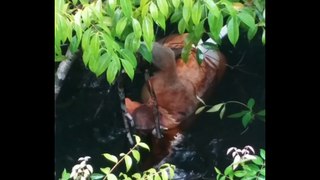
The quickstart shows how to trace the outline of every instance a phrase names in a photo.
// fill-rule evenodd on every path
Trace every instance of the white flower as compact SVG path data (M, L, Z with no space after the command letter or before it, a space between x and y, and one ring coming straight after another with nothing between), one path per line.
M81 164L76 164L72 169L72 171L70 175L70 179L71 178L75 180L84 180L89 179L90 175L93 173L93 169L91 165L86 163L92 157L86 156L85 157L81 157L77 160L82 162L79 163Z
M227 151L227 155L231 152L232 152L232 156L234 159L233 164L232 162L233 170L237 168L239 164L244 162L256 159L256 157L252 155L251 156L251 152L253 155L255 152L253 148L251 146L247 145L242 149L238 149L235 147L230 147Z

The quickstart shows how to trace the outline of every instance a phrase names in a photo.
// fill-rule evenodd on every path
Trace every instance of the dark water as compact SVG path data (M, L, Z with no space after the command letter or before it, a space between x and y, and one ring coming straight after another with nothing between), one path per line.
M99 168L109 166L109 162L100 154L107 152L118 156L122 152L127 152L130 147L126 138L116 88L108 85L105 76L97 78L85 67L79 58L73 64L56 103L55 161L56 180L60 177L63 169L71 170L72 166L76 164L79 157L86 156L91 156L90 164L94 167L94 172L100 172ZM222 170L233 161L226 154L226 150L232 146L242 148L246 145L251 145L257 150L265 147L265 123L256 119L245 132L240 119L220 119L218 113L203 113L197 117L193 126L183 134L184 139L175 149L174 153L167 161L177 166L177 179L215 179L214 165ZM256 110L262 110L265 106L265 50L261 43L260 38L258 37L250 43L245 39L241 39L235 48L225 40L221 49L226 56L230 65L235 65L243 58L238 68L228 68L226 75L216 91L212 100L206 103L213 105L225 101L233 100L245 102L251 97L256 100ZM141 73L136 75L133 83L126 79L126 95L135 99L139 97L140 89L143 84L143 77ZM242 109L237 105L229 105L226 110L226 115L238 112Z

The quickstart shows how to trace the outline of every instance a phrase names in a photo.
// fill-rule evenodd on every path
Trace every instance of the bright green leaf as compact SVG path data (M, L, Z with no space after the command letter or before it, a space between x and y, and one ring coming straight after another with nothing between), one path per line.
M180 34L183 34L185 31L186 27L186 23L185 23L184 19L181 19L178 24L178 30Z
M228 33L228 37L233 46L237 43L239 36L239 24L236 16L233 17L232 16L227 25Z
M161 176L160 178L159 174L154 174L154 180L161 180Z
M172 2L173 6L177 9L180 5L181 0L172 0Z
M253 16L252 18L252 14L251 16L248 11L241 11L241 12L237 14L237 15L241 21L245 24L250 28L254 28L255 26L255 22Z
M118 163L118 161L117 157L108 153L104 153L103 156L107 159L115 163Z
M110 7L111 11L114 11L117 5L117 0L108 0L108 5L106 6Z
M224 170L224 174L226 175L230 175L233 174L233 170L231 165L229 166Z
M203 9L201 7L200 1L197 1L194 5L192 9L192 20L195 25L198 25L200 21Z
M71 41L69 46L70 48L71 53L75 53L77 51L78 47L77 44L78 46L78 41L77 36L73 36L72 41Z
M263 165L264 163L261 157L257 156L256 155L256 159L254 159L251 161L258 165Z
M239 171L235 171L234 174L236 177L242 177L246 175L248 173L246 171L242 170L237 170Z
M220 170L218 168L214 167L214 171L215 170L217 174L222 174Z
M100 168L101 171L105 174L109 174L111 169L109 168L111 167L106 167L104 168Z
M264 149L260 149L260 155L265 161L265 150Z
M157 19L154 19L157 24L164 30L166 29L166 21L164 15L160 14L159 14Z
M88 4L88 1L90 0L80 0L81 4L86 5L84 4Z
M208 110L206 111L209 112L216 112L220 110L221 108L225 103L221 103L217 104L212 107Z
M131 176L137 179L141 179L141 174L137 173L136 173Z
M106 175L108 180L117 180L117 177L113 174L110 174Z
M107 69L109 65L112 60L111 56L107 53L104 53L104 54L100 56L98 62L97 61L97 66L98 66L96 70L96 75L99 76Z
M191 16L192 9L191 8L189 9L188 7L184 6L183 9L183 13L182 11L184 21L187 22L189 22L189 20Z
M149 10L153 19L157 19L158 17L158 9L155 3L151 1L149 8Z
M96 25L101 28L105 33L103 33L103 34L107 33L110 37L111 34L111 32L110 29L106 26L108 25L103 24L105 23L101 23Z
M132 10L132 1L130 0L120 0L120 5L124 14L127 18L131 18Z
M197 49L196 57L198 64L201 64L204 58L204 56L203 52L199 49Z
M168 15L169 12L168 11L168 5L166 0L157 0L157 4L161 13L166 17L168 17L169 13Z
M182 18L182 14L181 11L176 11L171 15L170 20L170 22L173 23L177 22Z
M221 110L219 115L220 117L220 119L222 119L225 112L226 107L225 103Z
M140 38L136 38L135 35L135 33L133 32L129 34L128 34L125 40L125 44L124 45L125 49L128 49L132 51L132 52L136 52L139 49L140 45Z
M153 22L149 16L146 16L143 20L142 29L143 33L143 37L146 43L146 45L149 51L153 50L152 49L152 43L154 39L154 35Z
M208 16L208 20L210 31L213 37L215 38L213 38L216 42L219 38L220 40L220 32L223 26L223 17L221 13L220 14L220 10L217 14L217 16L214 16L213 13L209 12Z
M146 144L142 142L138 143L138 145L139 146L150 151L149 146Z
M229 115L228 118L239 118L246 114L246 113L251 112L246 110L244 111L243 111Z
M139 136L135 135L133 135L135 138L135 140L137 144L141 142L141 138Z
M201 21L200 23L194 27L194 31L193 32L195 36L196 40L197 41L193 43L196 44L201 39L202 35L204 32L205 31L204 26L204 22L205 20Z
M83 61L85 66L87 66L89 62L90 62L92 58L91 54L92 50L91 52L90 49L86 49L88 50L83 51Z
M252 174L255 175L258 170L259 172L260 168L255 164L251 163L249 165L248 163L248 167L251 171L256 172Z
M121 49L120 52L122 56L125 59L130 62L131 66L134 68L136 68L137 64L137 60L135 56L132 51L131 51L127 49Z
M122 17L116 25L116 33L118 37L120 37L125 28L127 24L127 17Z
M220 176L222 177L218 180L225 180L226 178L227 177L223 175L224 176Z
M162 170L161 173L162 180L168 180L169 178L166 170Z
M247 35L249 41L253 39L253 38L256 34L258 29L255 25L253 28L249 28Z
M141 44L140 49L139 47L139 52L143 57L143 58L149 62L150 64L152 60L152 54L147 48L145 44Z
M128 61L124 59L121 59L121 62L124 69L127 74L132 81L134 77L134 69L131 63Z
M244 127L248 127L247 126L251 120L252 116L251 112L247 112L242 118L242 123Z
M193 4L192 0L183 0L184 6L185 7L189 9L193 8L192 7L192 3Z
M89 29L88 29L83 33L82 40L82 48L83 50L87 50L87 49L89 46L90 41L90 37L92 33L92 31L90 27Z
M149 10L149 5L150 3L143 5L139 5L142 6L141 15L142 18L146 17Z
M263 168L260 170L260 174L264 176L265 176L266 170L267 169Z
M133 157L135 158L138 163L140 160L140 155L139 151L136 150L132 150Z
M90 175L91 180L100 180L104 178L104 175L99 173L94 173Z
M64 169L62 173L62 175L61 179L64 180L68 180L70 177L70 173L67 173L66 169Z
M126 168L126 172L128 172L132 166L132 160L130 156L126 155L124 157Z
M198 114L204 110L205 106L201 106L203 107L199 107L196 111L195 114Z
M219 16L220 11L219 9L213 0L204 0L206 4L207 7L212 14L217 17Z

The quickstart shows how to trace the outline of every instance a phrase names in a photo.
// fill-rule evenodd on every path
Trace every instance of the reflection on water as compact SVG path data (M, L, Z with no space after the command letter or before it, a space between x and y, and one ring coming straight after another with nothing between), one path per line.
M101 154L106 152L117 155L121 152L127 152L130 147L126 139L124 127L122 123L120 107L116 89L107 84L105 77L97 78L85 68L81 60L77 60L72 66L56 103L56 124L55 145L56 179L61 176L63 168L69 170L76 164L79 157L92 156L90 162L93 166L95 172L99 172L99 168L110 165L108 161L103 158ZM164 160L177 166L175 179L215 179L214 165L222 169L233 161L226 155L226 150L232 146L242 148L246 145L251 145L257 150L265 147L265 124L257 119L245 132L240 119L228 119L220 120L218 113L202 113L197 118L192 127L184 133L180 143L175 146L172 155ZM244 38L234 49L229 43L224 44L222 50L228 59L228 64L236 67L228 69L225 77L218 88L212 101L207 103L213 105L220 102L232 100L246 102L250 97L255 98L257 110L263 109L265 101L265 51L258 39L250 43ZM127 96L137 99L140 93L140 89L143 83L143 74L137 74L133 83L127 80L126 89ZM239 106L231 105L227 107L226 114L231 114L240 111Z

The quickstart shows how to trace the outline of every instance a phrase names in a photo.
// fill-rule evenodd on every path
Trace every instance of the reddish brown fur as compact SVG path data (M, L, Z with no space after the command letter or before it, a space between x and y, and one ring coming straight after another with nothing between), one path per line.
M157 163L170 152L170 142L178 132L182 132L185 123L193 119L195 110L196 110L200 103L196 96L204 99L211 93L213 88L223 75L226 61L224 57L220 52L216 52L218 56L219 60L218 66L211 63L209 59L206 59L200 66L196 59L196 51L194 48L190 53L188 62L186 63L180 58L175 62L174 52L168 48L174 48L179 49L183 48L183 42L187 35L188 34L176 35L170 36L160 41L163 45L156 43L153 48L153 64L160 69L150 79L153 88L157 99L158 107L160 114L160 122L161 126L166 128L169 130L164 131L164 138L160 139L153 138L152 152L154 157L153 161L149 161L150 164ZM151 130L155 128L155 124L152 111L153 105L151 98L146 85L145 85L142 91L142 98L143 104L138 103L126 98L126 105L129 113L133 116L137 129L144 130Z

